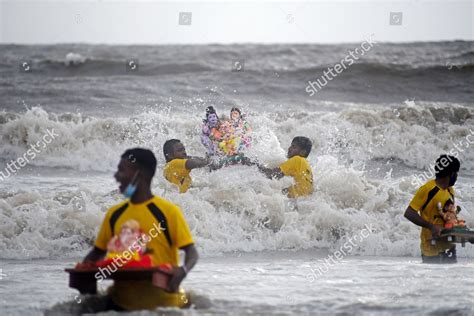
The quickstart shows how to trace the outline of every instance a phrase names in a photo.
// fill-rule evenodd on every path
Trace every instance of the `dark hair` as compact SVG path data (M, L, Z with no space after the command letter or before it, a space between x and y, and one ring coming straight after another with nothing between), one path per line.
M242 114L239 108L235 107L233 107L230 112L232 115L232 111L233 113L235 111L239 113L239 115L243 115Z
M203 119L203 122L206 123L208 122L208 118L210 114L216 114L214 115L218 116L216 111L214 107L213 106L209 106L206 108L206 112L205 119Z
M299 147L303 150L304 150L306 154L304 155L305 159L310 154L312 147L312 143L310 139L306 137L302 136L298 136L294 138L293 137L292 143L296 144Z
M444 207L448 206L452 204L454 204L454 202L450 199L448 199L445 204Z
M460 168L460 162L456 157L448 155L441 155L436 161L434 169L436 174L436 179L444 178L445 177L449 176L454 172L458 172ZM443 160L447 161L447 165L442 163L441 160Z
M137 168L141 171L151 179L154 175L156 170L157 162L156 158L152 151L148 149L140 148L131 148L133 149L128 149L122 154L121 158L126 159L133 164L137 166Z
M176 139L170 139L165 142L163 146L163 151L165 158L165 159L167 162L172 158L170 157L173 153L173 149L175 144L180 143L180 140Z
M212 106L208 106L206 109L206 118L211 114L215 114L217 115L215 108Z

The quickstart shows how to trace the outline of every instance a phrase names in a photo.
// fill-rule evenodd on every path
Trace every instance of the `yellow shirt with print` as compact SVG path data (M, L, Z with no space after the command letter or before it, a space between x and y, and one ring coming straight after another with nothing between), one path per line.
M444 226L444 221L440 215L438 209L438 203L440 203L443 208L448 200L454 201L454 188L450 187L447 189L442 189L437 186L434 179L429 181L419 188L409 205L413 209L418 212L423 219L430 223L440 226ZM435 246L431 245L432 234L430 229L422 228L420 236L421 242L420 248L423 256L436 256L448 249L452 248L453 244L446 242L437 242Z
M128 200L108 209L95 242L95 247L106 251L108 242L112 237L120 232L121 225L132 218L138 222L143 233L149 236L146 240L151 239L146 245L147 249L151 250L152 261L154 265L168 263L178 267L179 259L178 249L194 243L188 226L179 207L155 195L152 199L135 205ZM109 294L114 303L128 310L147 309L153 309L159 306L176 306L180 307L184 305L183 294L175 293L169 293L152 285L150 281L115 281L114 285L109 289Z
M187 159L173 159L166 164L164 170L164 177L170 182L177 185L180 193L185 193L189 188L191 184L192 180L190 176L190 171L185 167Z
M280 169L285 176L290 176L294 178L295 184L288 188L288 197L292 198L296 198L302 196L307 196L313 193L313 178L312 169L307 160L300 156L294 156L288 160L280 165Z

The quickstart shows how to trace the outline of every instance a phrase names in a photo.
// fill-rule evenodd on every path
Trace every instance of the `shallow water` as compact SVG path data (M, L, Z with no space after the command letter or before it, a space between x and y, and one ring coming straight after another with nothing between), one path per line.
M323 251L307 252L276 252L233 254L220 257L202 259L182 285L191 294L193 305L190 310L161 309L130 313L140 315L324 315L332 314L345 315L472 315L474 311L472 289L474 285L474 264L472 260L460 259L456 265L437 265L421 264L420 258L394 257L360 257L350 256L331 266L328 271L312 282L307 277L311 266L318 265L329 254ZM71 266L74 261L34 260L30 261L3 261L3 278L0 283L2 290L1 302L4 315L54 315L74 313L93 306L91 299L80 295L67 286L68 279L63 267ZM101 289L105 289L105 284L100 284Z

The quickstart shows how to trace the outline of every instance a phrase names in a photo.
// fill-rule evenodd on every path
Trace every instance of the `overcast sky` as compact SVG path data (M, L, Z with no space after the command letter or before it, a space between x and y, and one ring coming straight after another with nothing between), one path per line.
M206 2L198 1L174 2L137 0L133 1L87 0L78 1L66 0L47 1L33 0L0 0L0 43L74 43L145 44L187 43L194 44L219 43L325 43L358 42L373 33L378 41L402 42L452 40L474 40L473 0L453 1L448 0L434 1L415 0L395 1L337 1L333 0L321 1L230 1ZM181 23L191 25L180 25L180 12L190 12L181 17Z

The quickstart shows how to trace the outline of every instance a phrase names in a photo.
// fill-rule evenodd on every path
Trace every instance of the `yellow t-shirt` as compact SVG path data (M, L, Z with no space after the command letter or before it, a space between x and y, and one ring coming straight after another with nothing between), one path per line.
M155 195L152 199L138 204L134 204L127 200L109 209L106 214L95 242L96 247L106 251L109 240L120 231L121 226L128 220L133 219L138 222L143 233L147 235L150 241L145 246L151 250L152 261L154 265L168 263L178 267L179 258L178 249L194 243L188 226L179 207ZM144 309L153 309L159 306L183 306L182 294L174 293L168 293L161 289L153 286L150 281L115 281L113 287L108 291L114 303L128 310Z
M301 196L307 196L313 193L313 180L312 169L307 160L300 156L294 156L288 160L280 165L280 169L285 176L292 176L295 180L295 184L288 188L288 197L295 198Z
M440 202L443 208L447 201L450 200L454 203L454 188L450 187L447 189L442 189L437 186L434 179L429 181L419 188L409 205L410 207L419 212L422 218L428 222L436 225L443 226L444 222L438 211L438 203ZM436 256L448 249L452 248L453 244L445 242L437 242L435 246L431 245L430 239L432 238L431 230L426 228L422 228L420 236L421 242L421 251L424 256Z
M164 171L164 177L170 182L177 185L180 193L185 193L189 188L191 184L192 180L190 176L190 170L186 169L185 165L187 160L185 159L174 159L168 162L165 166Z

